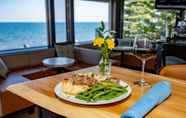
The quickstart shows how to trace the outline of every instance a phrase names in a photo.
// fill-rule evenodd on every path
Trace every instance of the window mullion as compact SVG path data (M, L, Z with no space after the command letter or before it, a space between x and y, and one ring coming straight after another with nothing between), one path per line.
M74 28L74 0L65 0L66 4L66 27L67 31L66 29L67 33L66 31L67 35L67 42L70 43L74 43L75 42L75 38L73 37L75 37Z
M48 37L48 41L49 47L54 47L56 42L55 27L55 19L54 4L54 0L46 0L46 6L47 20L47 25Z

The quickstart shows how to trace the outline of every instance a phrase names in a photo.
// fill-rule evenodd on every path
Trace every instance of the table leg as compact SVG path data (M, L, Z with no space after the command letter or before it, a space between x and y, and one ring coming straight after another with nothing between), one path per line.
M121 53L120 66L123 67L124 67L124 52L121 52Z
M44 109L40 107L38 107L38 118L67 118L63 116L60 116L54 113Z
M63 67L58 67L56 68L55 68L59 74L67 72L68 72L70 71Z

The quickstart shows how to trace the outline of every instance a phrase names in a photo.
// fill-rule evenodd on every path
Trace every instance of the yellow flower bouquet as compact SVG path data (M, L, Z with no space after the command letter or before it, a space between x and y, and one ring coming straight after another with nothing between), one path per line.
M93 42L93 46L98 46L96 47L101 48L101 59L99 65L99 70L100 74L105 76L109 76L111 72L111 62L109 58L109 56L112 50L115 46L115 41L114 36L115 32L114 31L110 31L105 29L105 25L102 21L100 25L97 29L98 36L96 38Z

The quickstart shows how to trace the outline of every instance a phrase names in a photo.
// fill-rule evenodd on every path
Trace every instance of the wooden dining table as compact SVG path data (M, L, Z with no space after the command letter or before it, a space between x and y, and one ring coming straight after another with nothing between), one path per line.
M73 103L68 102L60 99L55 95L54 90L55 87L62 79L70 77L75 73L82 72L80 73L89 72L97 72L98 68L98 66L92 67L72 72L51 76L28 82L13 85L8 87L7 90L33 103L38 106L61 116L64 116L68 118L120 118L121 114L126 111L142 96L151 88L149 87L141 87L137 85L134 85L134 81L139 80L141 76L141 72L127 69L114 66L112 68L112 77L118 79L123 80L131 86L132 90L131 95L127 98L119 102L105 105L91 106L81 105ZM162 80L166 80L171 82L172 86L172 93L170 97L162 103L156 107L146 115L146 118L186 118L186 82L172 78L169 78L153 74L145 73L144 77L146 81L153 85Z

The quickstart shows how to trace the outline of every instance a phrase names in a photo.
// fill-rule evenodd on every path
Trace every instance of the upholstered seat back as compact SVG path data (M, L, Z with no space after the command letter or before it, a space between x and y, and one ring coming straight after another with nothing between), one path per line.
M4 61L0 58L0 76L4 78L6 78L6 77L8 73L8 69Z
M98 64L101 57L101 51L97 49L91 49L79 47L75 47L75 56L76 60L82 62L93 65L97 65Z

